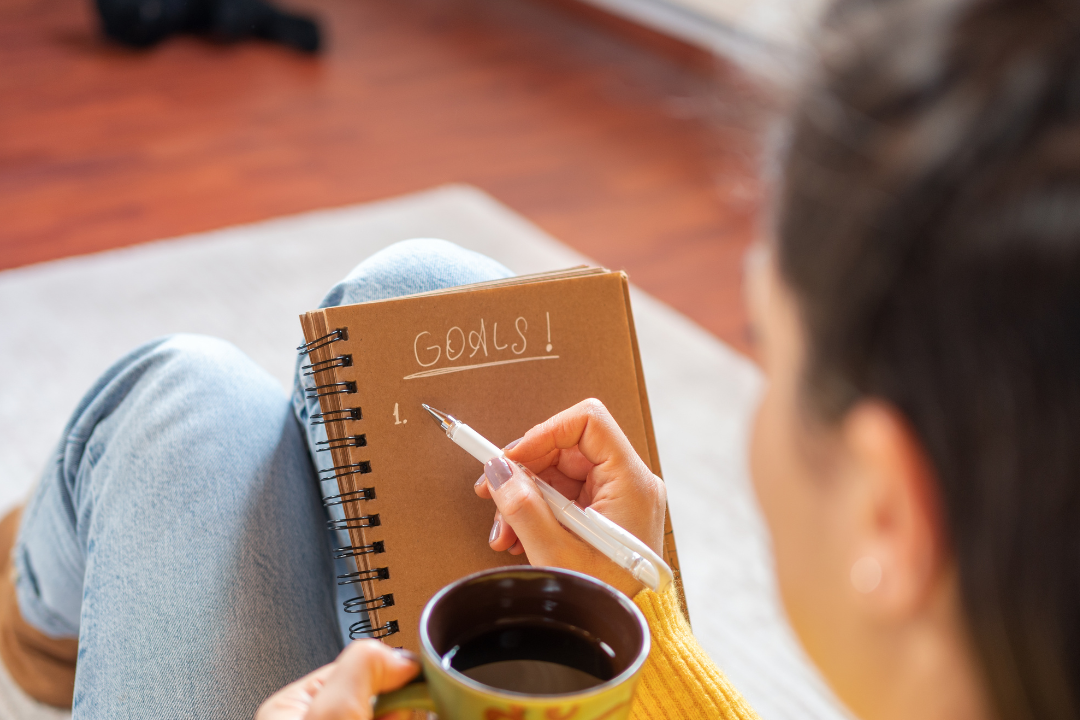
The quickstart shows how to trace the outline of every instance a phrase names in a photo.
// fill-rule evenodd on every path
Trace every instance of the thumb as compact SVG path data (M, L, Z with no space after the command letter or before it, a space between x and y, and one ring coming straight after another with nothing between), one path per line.
M485 463L485 476L491 491L491 495L504 521L514 530L532 564L543 565L555 565L565 545L574 540L559 523L530 475L515 463L510 462L500 456Z
M346 647L334 664L336 669L326 680L321 692L316 697L306 717L310 720L372 720L372 696L400 687L417 674L419 665L406 655L391 648L376 640L359 640Z

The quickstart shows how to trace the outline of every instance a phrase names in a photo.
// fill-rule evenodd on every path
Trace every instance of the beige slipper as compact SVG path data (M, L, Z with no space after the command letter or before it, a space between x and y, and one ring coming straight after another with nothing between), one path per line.
M28 696L41 703L59 708L71 708L73 694L78 644L77 639L52 639L31 626L21 617L16 599L15 586L15 570L12 555L22 511L20 506L0 520L0 658L9 676Z

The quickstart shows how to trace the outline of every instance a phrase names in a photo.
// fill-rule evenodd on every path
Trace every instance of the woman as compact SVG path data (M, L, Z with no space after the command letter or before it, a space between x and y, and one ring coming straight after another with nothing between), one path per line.
M1080 87L1080 5L1066 2L873 2L850 0L835 6L828 19L822 79L810 85L795 114L776 204L775 237L759 249L749 280L751 311L768 387L753 430L752 476L773 537L779 583L788 615L809 654L850 709L862 718L1077 718L1080 682L1080 466ZM657 619L677 613L670 598L653 597L559 529L532 487L495 460L477 490L499 507L492 548L527 553L531 561L582 570L619 586L646 608L663 654L693 658L699 665L664 692L646 682L641 703L670 715L684 694L707 699L711 712L740 714L737 703L725 705L723 680L702 662L683 626L658 632ZM580 498L660 548L664 493L600 406L585 403L533 429L507 455L555 479L585 479Z
M782 599L801 641L839 696L860 718L1077 718L1080 683L1080 533L1075 529L1080 496L1080 299L1080 6L1055 0L954 2L844 0L828 15L821 78L808 85L794 115L776 196L774 234L756 253L747 282L760 359L769 383L754 428L751 474L772 533ZM635 717L754 716L696 645L671 596L647 592L557 526L532 488L506 465L493 460L476 489L498 507L490 545L547 564L586 571L631 594L650 620L655 644L634 709ZM533 429L507 453L659 548L662 534L663 485L647 471L601 405L586 402ZM337 660L279 691L260 708L259 718L370 718L370 695L398 687L418 670L412 661L372 641L354 642ZM48 604L22 580L33 564L22 560L19 608ZM331 303L372 299L361 292L334 296ZM49 554L44 541L15 557ZM74 479L54 491L63 498L79 489ZM304 664L298 661L264 677L283 677ZM328 572L298 563L294 573ZM42 612L26 619L40 628Z

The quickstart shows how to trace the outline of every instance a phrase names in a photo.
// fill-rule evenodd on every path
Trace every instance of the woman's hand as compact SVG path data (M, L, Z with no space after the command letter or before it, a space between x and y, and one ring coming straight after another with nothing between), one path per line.
M661 555L666 505L665 484L646 467L606 408L597 400L590 398L532 428L521 440L506 449L506 458L521 463L582 507L592 507L639 538ZM560 525L530 478L511 463L496 459L489 462L475 488L479 496L493 499L498 509L489 542L492 549L518 554L525 552L532 564L553 566L582 572L607 582L632 597L643 587L631 575Z
M255 720L372 720L372 699L375 695L401 687L418 673L420 665L403 653L390 648L376 640L359 640L349 644L335 661L284 687L265 701L258 710ZM408 718L408 710L384 716L384 718Z

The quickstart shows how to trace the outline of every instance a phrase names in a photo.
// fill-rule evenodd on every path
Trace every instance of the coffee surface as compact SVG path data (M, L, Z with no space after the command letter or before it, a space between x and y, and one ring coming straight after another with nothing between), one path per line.
M462 672L468 677L490 687L531 695L556 695L583 691L600 684L604 681L583 671L562 664L536 660L510 660L487 663Z
M607 644L585 631L573 626L546 620L519 620L499 623L480 630L453 647L442 658L443 666L456 670L476 681L497 689L533 695L550 695L578 692L603 683L616 676L615 654Z

